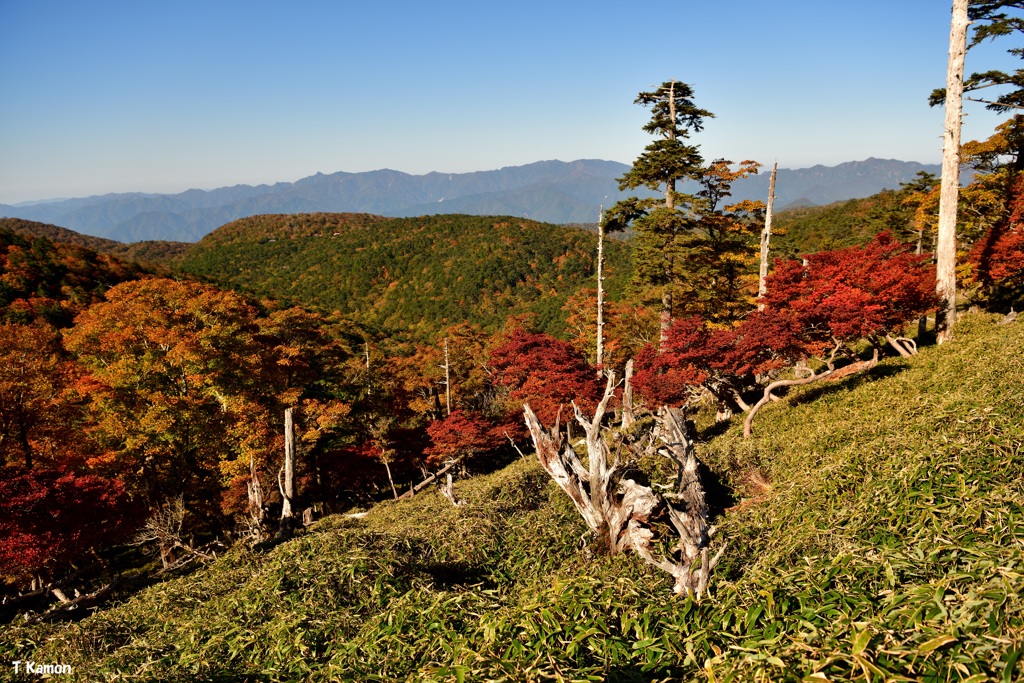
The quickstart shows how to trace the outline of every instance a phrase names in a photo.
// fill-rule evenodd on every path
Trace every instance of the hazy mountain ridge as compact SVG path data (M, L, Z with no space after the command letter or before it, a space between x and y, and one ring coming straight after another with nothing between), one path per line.
M617 179L629 169L628 165L605 160L579 160L570 162L546 161L488 171L452 174L434 172L419 176L387 169L358 173L316 174L291 183L253 186L239 185L206 191L194 189L173 195L126 193L0 207L2 215L64 226L85 234L126 242L145 240L196 241L220 225L248 216L273 213L358 212L400 217L437 214L510 215L551 223L593 223L599 204L610 205L626 194L618 191ZM794 202L821 204L867 196L886 188L895 189L922 170L937 174L940 166L874 158L829 167L820 165L804 169L779 169L775 205L781 209ZM767 195L768 173L735 182L733 199L763 199Z

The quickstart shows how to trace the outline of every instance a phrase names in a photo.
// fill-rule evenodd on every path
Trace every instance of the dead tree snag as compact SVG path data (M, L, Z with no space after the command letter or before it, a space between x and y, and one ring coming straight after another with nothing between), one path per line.
M586 433L588 464L586 468L563 435L558 420L551 430L544 429L529 405L524 405L524 414L540 463L569 497L591 531L597 536L599 547L610 555L632 550L647 562L673 576L675 593L699 597L706 592L710 574L721 556L721 550L713 559L709 559L710 541L714 531L708 524L708 510L698 472L698 462L680 413L664 409L658 419L659 428L649 441L649 448L673 460L677 470L674 492L662 495L624 476L626 469L616 456L610 459L601 424L609 401L616 387L613 373L609 373L605 393L592 418L588 420L574 405L575 417ZM672 531L679 540L669 556L659 557L658 542Z

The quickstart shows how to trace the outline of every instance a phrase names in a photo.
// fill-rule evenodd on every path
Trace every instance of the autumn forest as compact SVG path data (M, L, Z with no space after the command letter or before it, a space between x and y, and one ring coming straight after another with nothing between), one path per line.
M715 159L697 143L706 118L694 85L671 79L637 96L652 140L619 183L638 196L594 210L593 226L559 226L508 216L445 215L404 218L342 213L257 215L228 223L193 244L153 242L126 245L20 219L0 219L0 615L4 659L67 662L77 680L552 680L996 680L1018 680L1024 636L1021 618L1021 418L1024 342L1015 314L1024 304L1024 123L1011 94L988 104L1008 117L988 139L960 144L960 163L975 173L955 198L955 325L937 271L943 185L928 173L880 195L823 206L775 211L771 200L732 202L730 184L769 169L754 161ZM980 40L1021 31L996 3L971 2ZM1019 73L968 76L966 89L1018 84Z

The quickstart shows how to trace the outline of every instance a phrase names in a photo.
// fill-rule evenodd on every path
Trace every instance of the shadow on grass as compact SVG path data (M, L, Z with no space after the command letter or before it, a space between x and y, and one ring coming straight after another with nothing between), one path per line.
M907 363L878 365L865 372L857 373L843 378L839 381L832 382L826 381L813 385L803 391L790 394L789 402L793 405L799 405L809 403L828 395L851 390L865 383L895 376L909 369Z
M729 418L724 420L716 422L698 433L697 440L701 442L707 442L724 434L733 425L733 418Z
M691 680L693 673L692 669L688 671L678 667L669 665L662 668L642 670L640 666L634 667L622 666L612 667L607 670L605 679L606 683L649 683L657 681L678 681Z
M708 505L711 521L723 516L725 510L738 504L739 500L736 496L734 488L730 486L720 474L711 470L703 463L699 464L699 476L705 490L705 500Z
M449 563L425 563L418 567L420 573L429 577L435 588L442 590L454 590L470 587L484 589L494 588L494 584L489 570L485 567L464 562L451 562Z

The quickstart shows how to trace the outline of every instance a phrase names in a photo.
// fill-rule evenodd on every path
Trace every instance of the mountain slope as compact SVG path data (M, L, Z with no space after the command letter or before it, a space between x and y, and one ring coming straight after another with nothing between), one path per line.
M402 217L430 214L512 215L552 223L587 223L595 221L599 204L609 205L626 195L618 190L618 180L630 167L614 161L579 160L570 162L547 161L496 170L454 174L436 173L414 175L386 169L361 173L321 173L290 183L254 186L241 185L207 191L191 190L174 195L129 193L0 207L0 214L64 226L76 231L126 242L158 239L194 242L218 226L242 217L271 213L360 212ZM780 169L776 191L778 208L798 200L818 204L871 195L885 188L896 189L922 169L937 174L939 166L891 160L869 159L830 167L818 166L806 169ZM764 173L735 183L733 199L765 199L769 177Z
M595 287L596 236L589 232L510 217L438 216L387 219L366 214L267 215L242 219L219 228L186 251L177 264L182 271L229 288L311 306L327 312L339 312L362 323L425 336L465 320L493 329L501 325L510 313L533 313L542 328L558 334L564 324L563 304L570 295L583 286ZM630 275L627 245L615 242L606 247L609 277L606 284L612 294L622 291Z
M122 259L159 265L164 265L184 252L188 244L181 242L151 240L139 241L126 244L118 241L86 235L59 226L20 219L0 218L0 229L6 229L15 233L37 237L45 237L53 242L69 244L87 248L99 253L114 255Z
M78 680L184 681L189 680L689 680L782 681L827 680L1014 681L1024 676L1024 479L1024 327L966 316L954 342L924 350L917 359L885 361L869 376L798 392L763 412L753 441L740 440L737 428L700 446L701 457L749 498L717 521L729 547L713 579L713 595L700 603L670 597L670 580L631 557L605 558L579 542L585 529L572 505L530 458L489 476L455 483L467 505L456 509L435 492L375 507L363 520L328 517L299 538L268 550L234 549L203 570L144 590L123 603L74 625L11 626L0 635L2 658L69 663ZM754 468L772 483L744 492Z

